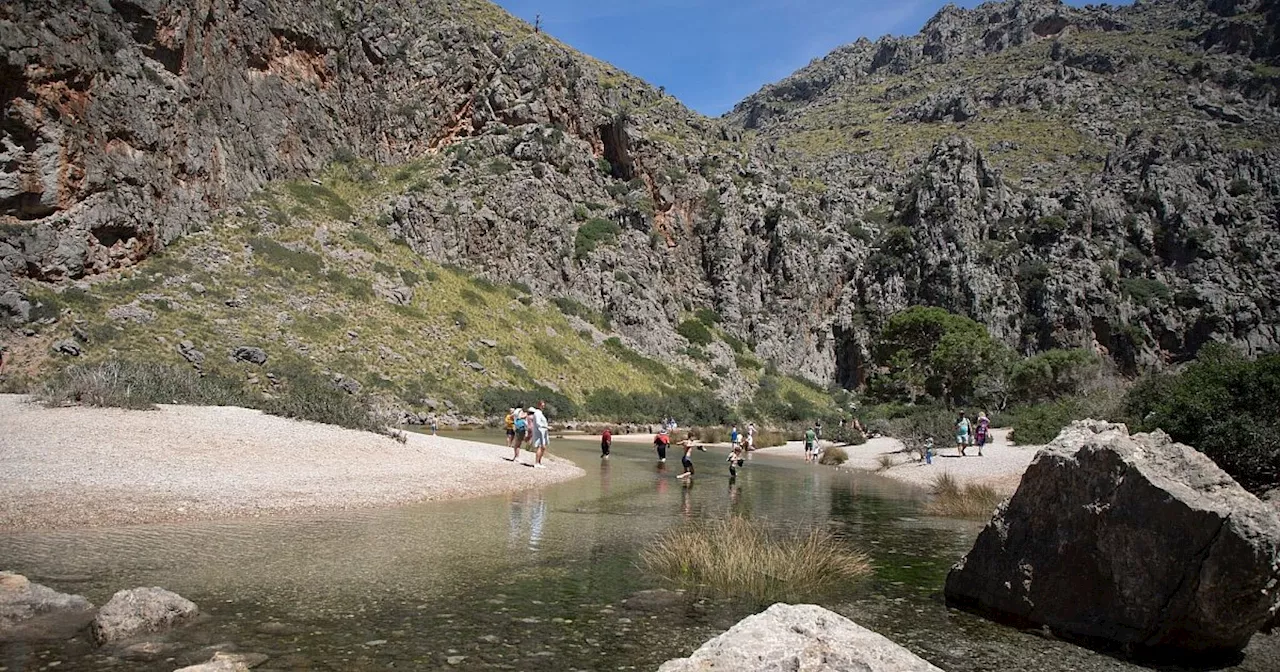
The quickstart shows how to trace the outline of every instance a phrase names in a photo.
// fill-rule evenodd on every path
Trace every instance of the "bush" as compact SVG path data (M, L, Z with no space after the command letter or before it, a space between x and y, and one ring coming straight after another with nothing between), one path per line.
M1205 347L1194 362L1177 375L1157 375L1144 380L1130 390L1124 401L1124 410L1132 427L1145 431L1162 429L1174 439L1200 450L1245 487L1258 493L1280 482L1280 401L1280 355L1271 354L1250 362L1225 346L1210 345Z
M664 377L669 375L668 369L661 363L645 356L628 347L617 337L610 337L604 341L605 350L621 361L631 365L641 371L655 376Z
M593 218L580 226L575 236L575 259L580 261L586 258L598 245L613 243L622 231L618 224L610 220L601 218Z
M1054 401L1015 407L1004 412L1000 422L1014 427L1009 439L1021 445L1041 445L1053 440L1064 427L1073 421L1087 418L1108 419L1118 416L1121 401L1108 391L1101 391L1086 395L1061 398Z
M651 572L691 588L704 588L725 596L751 599L764 603L813 599L871 573L871 565L863 554L845 548L842 542L828 531L820 528L784 533L774 532L762 522L734 516L726 520L682 526L669 532L641 554L642 565Z
M983 326L966 317L951 314L941 308L914 306L891 317L882 333L874 355L877 366L888 368L888 374L880 376L874 383L878 394L914 403L923 397L952 404L974 403L975 391L989 386L987 378L1003 371L1008 357L1007 349L992 339Z
M152 409L157 404L177 404L255 408L268 414L387 434L386 422L376 416L365 397L350 395L336 388L329 380L315 372L291 369L280 376L284 386L273 393L273 399L248 392L235 380L213 374L202 376L190 368L158 363L142 363L123 360L93 365L77 365L60 372L36 390L36 398L50 405L78 404L137 409Z
M1102 361L1094 352L1084 349L1065 350L1055 349L1026 359L1014 365L1011 376L1013 397L1025 401L1050 400L1082 393L1087 385L1100 375Z
M682 322L677 326L676 332L687 339L691 344L704 346L709 345L714 341L714 336L704 323L695 319L690 319Z
M695 311L695 317L706 326L710 328L720 323L722 319L718 312L709 308L702 308Z
M621 392L608 387L591 391L587 394L585 406L587 414L597 419L619 422L646 422L665 417L676 417L683 423L699 426L722 425L731 421L731 413L727 406L710 392L703 390L686 390L663 394L639 392Z
M819 463L825 465L838 466L843 464L848 461L849 457L847 452L844 448L834 446L824 449L819 459Z
M1166 304L1171 299L1171 293L1167 285L1158 280L1146 278L1125 278L1121 281L1122 291L1129 296L1137 303L1144 306L1151 306L1158 301Z

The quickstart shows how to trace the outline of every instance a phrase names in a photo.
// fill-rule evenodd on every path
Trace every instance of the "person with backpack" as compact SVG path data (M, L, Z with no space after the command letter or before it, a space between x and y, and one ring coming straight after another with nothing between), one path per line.
M666 454L670 439L668 432L664 429L662 432L655 436L654 445L657 452L659 463L665 463L666 459Z
M812 426L804 433L804 443L805 459L806 463L815 461L817 434Z
M601 443L602 459L606 459L610 458L612 434L610 428L606 427L603 431L601 437Z
M981 411L979 414L975 431L975 441L978 451L978 456L983 456L983 446L989 440L990 428L990 421L985 411Z
M519 457L522 444L525 442L528 428L528 424L527 415L524 409L517 409L513 418L513 424L514 438L513 445L514 451L512 461L517 461Z
M545 468L542 459L549 446L549 423L541 407L546 405L541 401L538 407L530 407L529 411L532 415L533 444L535 451L535 468Z

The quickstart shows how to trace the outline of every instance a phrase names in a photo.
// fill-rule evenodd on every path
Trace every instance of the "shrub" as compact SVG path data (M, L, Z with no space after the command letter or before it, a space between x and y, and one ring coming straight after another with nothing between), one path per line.
M1011 376L1014 397L1024 401L1036 401L1077 395L1084 391L1086 385L1100 375L1102 362L1094 352L1085 349L1063 350L1057 348L1026 359L1014 365Z
M1174 439L1200 450L1247 488L1258 493L1280 481L1280 360L1280 355L1271 354L1250 362L1225 346L1212 345L1204 347L1194 362L1177 375L1158 375L1147 378L1130 390L1124 401L1124 410L1131 419L1131 426L1144 431L1162 429Z
M665 377L669 375L668 369L661 363L645 356L628 347L617 337L610 337L604 341L605 350L618 359L633 366L639 370L654 376Z
M319 274L322 266L321 256L308 251L295 251L271 239L259 236L250 237L248 242L256 257L260 258L267 264L309 274Z
M1152 306L1156 301L1168 303L1171 293L1167 285L1158 280L1146 278L1124 278L1121 282L1122 291L1133 299L1136 303L1146 306Z
M351 219L354 213L351 207L336 193L324 186L307 183L294 182L286 185L285 190L299 202L311 209L317 210L333 219L344 221Z
M366 233L358 229L354 229L348 233L348 238L358 247L372 253L381 253L381 248L373 238Z
M763 367L763 363L750 355L746 354L735 354L734 359L735 363L739 369L745 369L758 370Z
M869 574L871 567L865 555L848 549L827 530L816 528L782 534L769 529L765 523L732 516L725 520L685 525L669 532L641 554L641 563L649 571L691 588L705 588L720 595L751 599L765 603L815 598Z
M822 453L819 459L819 463L825 465L838 466L843 464L848 461L849 457L847 452L844 448L833 446L825 449ZM892 466L892 460L890 460L890 466Z
M557 297L551 300L564 315L577 317L607 331L612 327L611 322L608 318L598 313L572 298L564 297Z
M593 218L580 226L575 236L575 259L580 261L584 259L601 244L610 244L614 242L621 231L619 225L611 220L600 218Z
M914 306L891 317L882 333L874 355L876 364L889 370L874 385L880 395L914 402L923 397L954 404L972 403L976 390L986 386L985 378L1002 370L1007 353L1005 348L991 338L985 327L966 317L952 314L940 308Z
M1054 401L1015 407L1005 412L1001 418L1002 424L1012 425L1013 429L1009 439L1023 445L1039 445L1053 440L1064 427L1074 420L1089 418L1108 419L1119 415L1120 401L1109 391L1099 391L1086 395L1060 398Z
M677 326L676 332L687 339L691 344L704 346L709 345L715 340L710 330L701 321L694 319L690 319L682 322Z
M586 412L594 418L618 422L649 421L664 417L675 417L686 423L703 426L721 425L730 421L731 414L726 405L707 390L685 390L662 394L639 392L622 392L609 388L592 390L586 396Z
M936 498L925 507L926 512L932 515L965 518L984 519L989 517L1005 498L989 485L969 484L963 486L950 474L945 472L935 477L931 489Z
M710 308L702 308L695 311L695 317L706 326L710 328L720 323L722 319L718 312Z

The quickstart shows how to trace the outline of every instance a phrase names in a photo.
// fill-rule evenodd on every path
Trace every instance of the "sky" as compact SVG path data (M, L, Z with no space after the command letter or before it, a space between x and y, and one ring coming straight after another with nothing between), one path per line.
M662 86L688 106L708 116L719 116L765 84L776 82L837 47L864 36L874 40L882 35L913 35L945 4L945 0L494 0L510 12L531 24L539 13L544 31L582 52L608 62L656 86ZM979 0L958 0L954 4L972 8ZM1128 4L1128 0L1112 0L1110 4ZM1069 4L1084 5L1079 0L1068 0Z

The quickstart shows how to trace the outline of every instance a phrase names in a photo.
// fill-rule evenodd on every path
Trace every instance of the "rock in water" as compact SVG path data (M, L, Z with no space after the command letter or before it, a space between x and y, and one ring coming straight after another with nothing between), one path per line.
M42 585L29 582L25 576L8 572L0 572L0 642L24 642L68 639L89 624L94 617L94 606L82 596L61 593Z
M1099 643L1117 644L1141 654L1185 652L1209 655L1241 650L1280 605L1280 516L1242 488L1207 457L1159 432L1130 437L1124 425L1082 420L1071 425L1035 457L1012 498L998 510L966 557L951 570L944 589L948 604L1017 624L1047 625L1060 634Z
M705 670L729 670L740 672L940 672L938 668L884 637L840 615L815 605L791 605L778 603L761 613L745 618L727 631L704 644L688 658L671 660L661 666L658 672L701 672Z
M92 624L92 633L95 641L100 645L127 639L139 635L163 631L186 624L199 614L197 605L175 593L156 587L142 587L117 592L99 611Z

